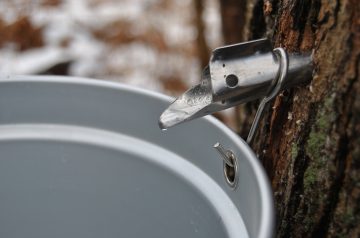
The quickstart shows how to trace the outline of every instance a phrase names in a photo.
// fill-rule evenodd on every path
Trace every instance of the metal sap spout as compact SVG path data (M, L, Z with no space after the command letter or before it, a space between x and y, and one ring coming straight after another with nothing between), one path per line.
M162 114L159 121L159 127L163 130L186 121L194 119L202 115L200 112L210 106L213 102L211 89L210 84L207 77L208 71L207 67L203 72L202 82L188 90L171 104Z
M285 56L278 53L273 48L270 41L267 38L253 41L221 47L214 50L208 65L203 71L201 83L193 87L188 90L171 104L161 115L159 121L160 128L165 129L187 121L235 106L239 104L265 97L275 88L280 74L282 62L286 64L285 80L281 83L281 90L289 88L311 80L312 70L312 61L311 54L292 54L288 55L281 47L281 52L285 52ZM282 57L286 58L285 62Z

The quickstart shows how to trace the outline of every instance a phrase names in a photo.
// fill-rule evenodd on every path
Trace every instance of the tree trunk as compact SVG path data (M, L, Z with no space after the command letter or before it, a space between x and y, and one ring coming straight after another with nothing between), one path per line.
M197 45L198 55L202 69L207 66L209 59L210 55L210 51L206 41L205 34L205 25L203 19L204 5L204 1L202 0L194 0L195 17L194 21L197 31L197 36L196 41Z
M310 84L284 92L275 99L265 116L252 146L258 155L267 171L273 187L277 213L277 237L359 237L360 233L360 78L360 5L358 0L282 0L268 0L248 1L247 8L252 14L247 39L266 37L271 39L276 47L281 46L291 52L313 51L315 68L313 78ZM239 117L239 126L248 125L251 117L255 113L254 107L248 107L247 114ZM242 30L243 25L238 24L238 29Z
M222 25L222 31L224 39L226 44L233 44L243 40L244 38L246 19L246 14L245 16L246 10L247 0L220 0L220 5Z

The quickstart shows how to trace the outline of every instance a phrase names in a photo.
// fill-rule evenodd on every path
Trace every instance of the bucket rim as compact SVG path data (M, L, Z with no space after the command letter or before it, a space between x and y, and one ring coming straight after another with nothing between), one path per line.
M196 120L204 120L208 123L224 132L244 153L249 158L248 162L254 170L254 173L257 179L259 189L263 195L261 198L262 211L262 215L258 232L258 238L262 238L273 237L275 233L275 212L273 195L270 182L262 164L248 144L238 135L219 120L212 116L206 116ZM129 92L143 94L149 97L155 98L164 102L169 103L176 99L161 93L141 88L137 86L127 85L123 83L115 81L108 81L100 79L88 78L69 76L37 75L0 75L0 83L27 82L42 82L58 84L59 83L64 84L83 85L122 90L125 90Z

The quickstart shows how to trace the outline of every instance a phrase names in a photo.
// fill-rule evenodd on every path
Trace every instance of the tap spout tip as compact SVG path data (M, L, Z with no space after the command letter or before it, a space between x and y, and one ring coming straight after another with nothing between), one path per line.
M163 131L165 131L169 128L168 127L163 121L159 120L158 123L159 128Z

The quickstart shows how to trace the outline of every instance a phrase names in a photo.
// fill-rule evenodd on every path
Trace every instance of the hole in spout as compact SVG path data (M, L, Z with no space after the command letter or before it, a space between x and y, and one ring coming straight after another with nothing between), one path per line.
M239 81L237 76L233 74L231 74L227 76L225 80L227 85L227 86L232 88L237 86L238 82Z

